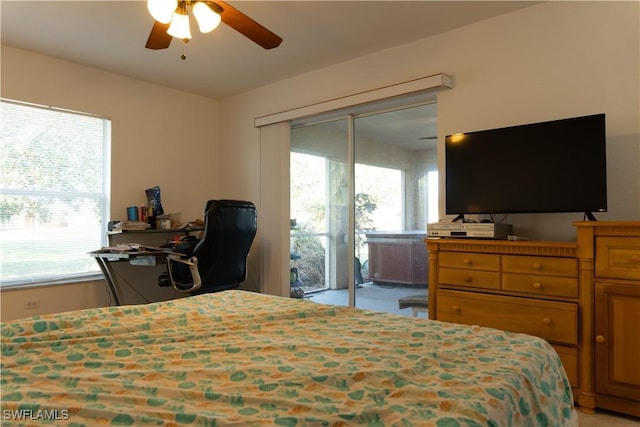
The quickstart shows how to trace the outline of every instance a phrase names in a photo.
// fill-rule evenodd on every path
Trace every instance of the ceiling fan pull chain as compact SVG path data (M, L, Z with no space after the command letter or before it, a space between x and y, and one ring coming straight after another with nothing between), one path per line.
M182 46L182 53L180 57L182 60L186 60L186 56L184 52L185 52L185 47L187 42L184 42Z

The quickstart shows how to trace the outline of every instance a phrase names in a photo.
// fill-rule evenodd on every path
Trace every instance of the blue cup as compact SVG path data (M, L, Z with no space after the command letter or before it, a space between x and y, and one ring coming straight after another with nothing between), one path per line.
M138 210L136 206L132 206L127 208L127 220L130 221L138 221Z

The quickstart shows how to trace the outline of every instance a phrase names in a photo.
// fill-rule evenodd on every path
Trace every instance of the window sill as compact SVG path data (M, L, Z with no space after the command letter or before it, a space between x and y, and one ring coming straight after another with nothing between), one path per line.
M74 283L100 281L104 281L104 275L98 272L97 273L85 276L73 278L58 279L56 280L28 283L0 284L0 292L8 291L12 291L44 287L66 285Z

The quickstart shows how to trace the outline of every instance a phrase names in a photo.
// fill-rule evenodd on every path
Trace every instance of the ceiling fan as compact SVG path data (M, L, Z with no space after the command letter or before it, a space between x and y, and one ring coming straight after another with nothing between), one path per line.
M193 13L201 32L206 33L216 28L221 21L228 25L265 49L271 49L279 46L282 41L280 37L224 1L216 0L199 1L191 0L147 0L147 7L155 21L145 46L146 48L155 50L168 48L173 36L187 42L191 39L189 24L189 14Z

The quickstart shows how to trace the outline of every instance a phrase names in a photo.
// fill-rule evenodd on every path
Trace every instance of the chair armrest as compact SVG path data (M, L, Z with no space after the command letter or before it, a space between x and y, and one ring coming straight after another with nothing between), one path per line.
M167 257L167 269L171 286L177 291L187 293L200 289L201 285L201 278L198 270L196 257L192 257L185 259L180 258L178 255L172 255L172 254ZM173 276L172 269L172 263L176 262L180 263L188 266L192 279L192 283L177 283Z

